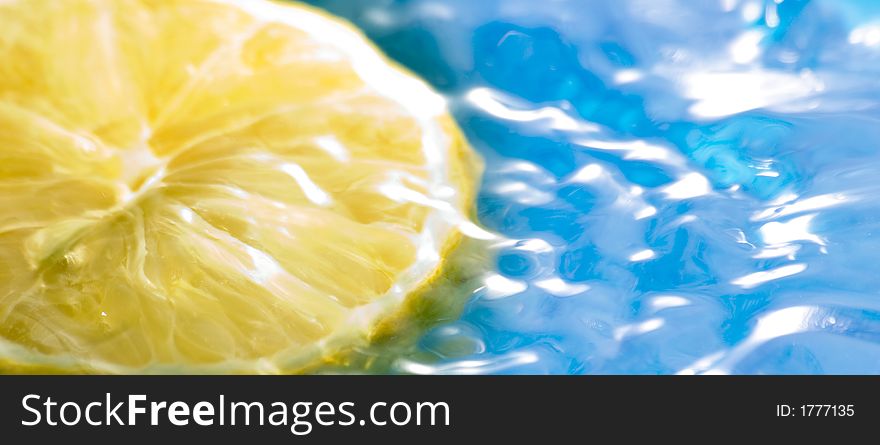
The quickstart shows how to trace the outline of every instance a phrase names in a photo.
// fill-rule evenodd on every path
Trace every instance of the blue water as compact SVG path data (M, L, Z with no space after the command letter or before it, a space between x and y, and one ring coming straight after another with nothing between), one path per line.
M880 373L880 169L880 1L749 0L312 0L316 4L356 22L386 52L443 92L471 143L487 161L478 204L479 223L511 240L494 246L494 266L469 301L460 320L434 328L421 339L419 354L398 359L394 367L403 373Z

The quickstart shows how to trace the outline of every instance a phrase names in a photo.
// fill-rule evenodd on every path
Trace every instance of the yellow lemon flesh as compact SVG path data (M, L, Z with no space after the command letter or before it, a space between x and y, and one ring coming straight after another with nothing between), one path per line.
M350 26L302 5L257 0L0 0L0 219L0 369L87 372L292 372L363 338L438 274L446 251L456 243L472 193L471 153L446 112L443 100L421 82L390 63Z

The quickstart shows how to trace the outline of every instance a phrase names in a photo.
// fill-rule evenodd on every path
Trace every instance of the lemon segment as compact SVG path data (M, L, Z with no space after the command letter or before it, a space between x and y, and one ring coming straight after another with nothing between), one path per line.
M407 297L420 293L440 271L445 254L459 240L458 225L465 223L478 163L445 110L444 100L420 81L388 61L353 27L306 6L262 0L16 0L0 2L0 120L0 368L115 373L214 372L292 373L366 338L383 321L397 317Z

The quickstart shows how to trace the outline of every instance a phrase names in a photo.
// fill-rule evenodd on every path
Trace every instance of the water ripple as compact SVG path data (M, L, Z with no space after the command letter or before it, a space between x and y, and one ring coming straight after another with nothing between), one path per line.
M874 271L880 244L880 80L880 8L866 0L720 0L716 2L564 0L537 3L530 0L363 0L312 0L316 4L352 19L391 55L423 76L443 93L473 145L485 156L487 167L478 204L479 223L492 232L495 265L483 278L460 318L426 333L417 351L396 360L396 372L417 373L880 373L880 276Z

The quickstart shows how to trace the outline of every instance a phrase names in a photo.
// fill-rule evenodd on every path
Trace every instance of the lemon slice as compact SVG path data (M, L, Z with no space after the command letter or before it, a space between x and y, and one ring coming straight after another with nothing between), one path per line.
M131 373L202 372L278 373L298 371L354 343L367 341L377 327L400 316L400 308L441 274L444 256L458 242L472 198L475 159L446 111L444 100L420 81L389 62L353 27L306 6L261 0L3 0L0 7L0 233L0 366L8 370Z

